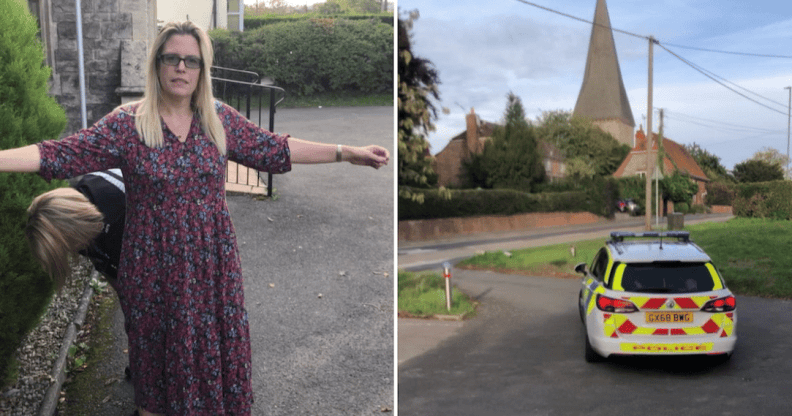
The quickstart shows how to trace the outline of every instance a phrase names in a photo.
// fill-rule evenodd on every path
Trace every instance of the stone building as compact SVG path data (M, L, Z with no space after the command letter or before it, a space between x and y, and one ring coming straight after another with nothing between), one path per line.
M634 147L633 134L635 123L622 79L606 4L605 0L598 0L597 2L582 86L573 112L574 116L585 117L591 119L593 123L604 131L610 133L618 142Z

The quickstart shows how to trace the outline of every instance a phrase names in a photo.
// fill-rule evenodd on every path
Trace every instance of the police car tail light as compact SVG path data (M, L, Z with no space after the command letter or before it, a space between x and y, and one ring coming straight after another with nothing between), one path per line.
M628 313L637 312L637 307L631 302L626 300L610 298L604 295L598 294L596 302L598 308L604 312L621 313Z
M707 302L701 309L701 311L708 312L722 312L733 311L736 307L736 299L731 295L726 297L715 299Z

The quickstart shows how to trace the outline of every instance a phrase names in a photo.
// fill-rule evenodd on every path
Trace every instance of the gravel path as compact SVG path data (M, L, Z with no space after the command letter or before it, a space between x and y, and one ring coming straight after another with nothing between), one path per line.
M0 414L11 416L26 416L38 414L45 392L54 381L51 373L68 326L72 321L78 308L80 299L91 278L92 267L87 260L80 258L75 263L72 277L68 280L61 293L53 297L51 302L38 325L26 336L16 352L16 357L18 364L18 375L16 383L5 387L0 394Z

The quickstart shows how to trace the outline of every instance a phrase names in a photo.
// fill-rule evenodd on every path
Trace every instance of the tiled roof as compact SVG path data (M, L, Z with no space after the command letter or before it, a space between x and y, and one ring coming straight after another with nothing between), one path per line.
M678 170L684 174L686 174L699 181L709 181L706 175L693 158L684 148L683 146L667 138L663 138L663 144L665 156L664 163L664 172L671 172ZM631 151L614 174L615 178L623 176L627 166L632 160L634 154L645 152L646 136L642 129L636 132L636 145ZM653 133L653 150L657 150L657 139L658 135Z

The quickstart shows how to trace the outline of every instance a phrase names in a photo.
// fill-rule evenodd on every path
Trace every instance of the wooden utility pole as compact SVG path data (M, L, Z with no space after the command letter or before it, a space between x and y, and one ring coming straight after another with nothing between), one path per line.
M645 228L647 231L651 230L651 179L653 171L652 142L652 122L653 104L652 100L653 88L653 46L656 40L650 35L649 40L648 77L648 92L647 115L646 150L646 180L645 189L646 193L645 214Z
M784 174L785 179L792 179L792 177L788 177L790 174L789 170L790 156L790 121L792 118L792 87L788 86L784 88L789 90L789 96L788 119L788 131L787 154L787 161L786 168Z

